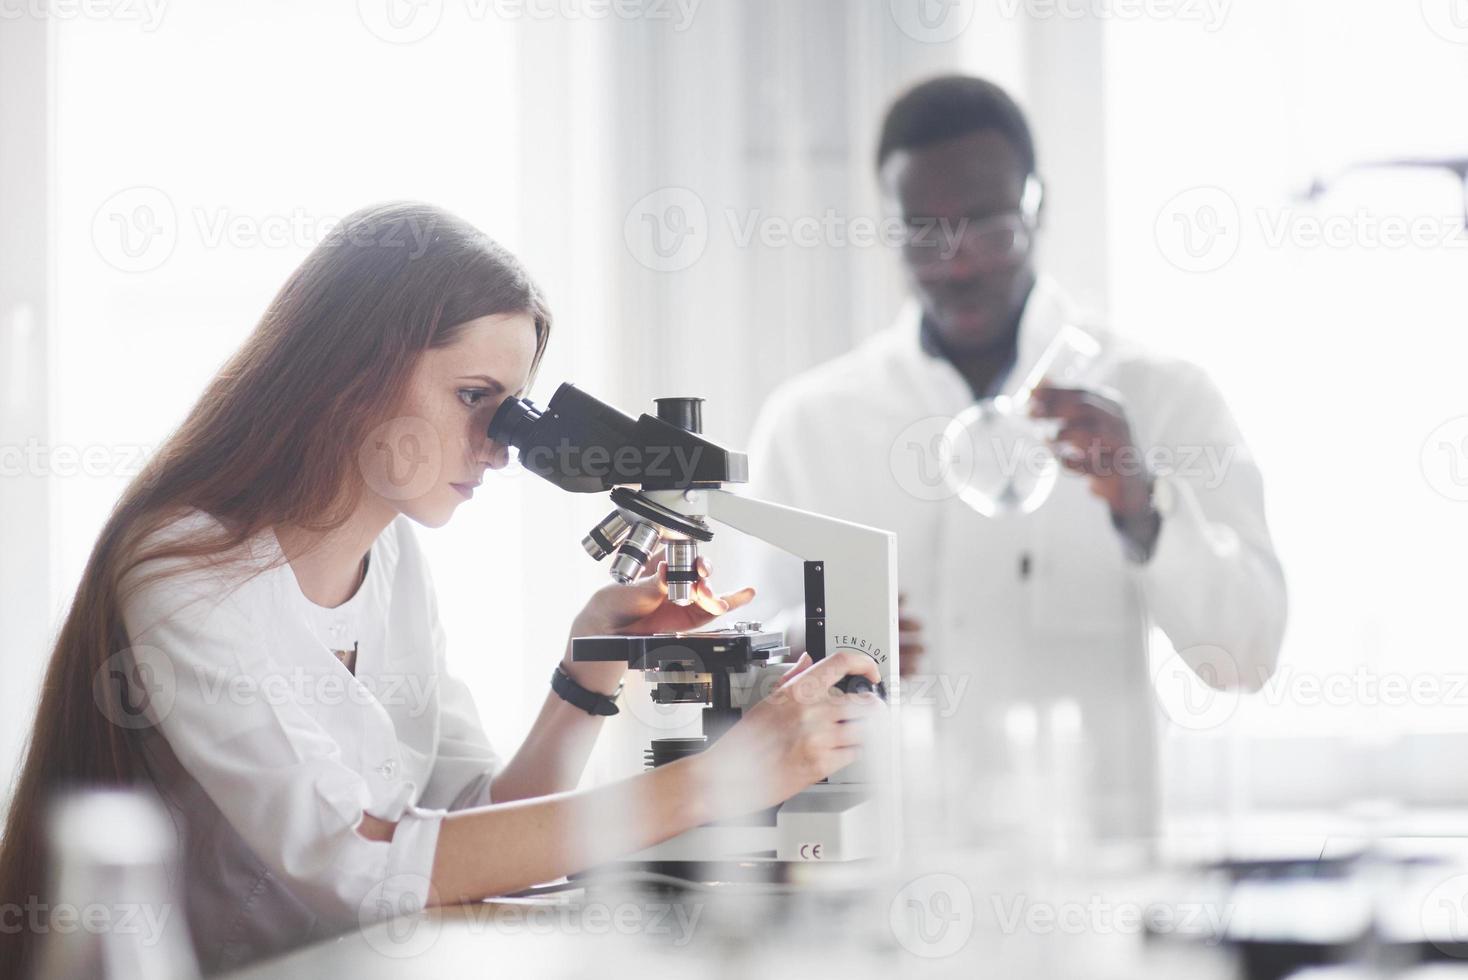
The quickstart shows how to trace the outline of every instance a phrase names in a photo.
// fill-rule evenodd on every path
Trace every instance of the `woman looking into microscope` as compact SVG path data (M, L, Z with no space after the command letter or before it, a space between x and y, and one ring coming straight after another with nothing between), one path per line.
M425 205L401 203L360 210L340 224L287 280L248 339L119 501L96 542L55 644L0 855L0 901L45 894L44 808L58 789L138 785L155 790L185 828L185 908L200 956L209 971L231 967L392 912L503 894L630 854L704 823L772 806L855 760L861 720L882 709L875 697L829 690L846 673L880 679L871 659L849 653L797 664L780 683L788 696L762 700L710 749L620 782L575 791L602 719L570 702L614 693L626 664L562 662L561 693L549 692L524 742L507 763L490 747L465 686L444 670L445 642L428 569L411 525L443 526L488 471L507 465L507 449L487 440L487 422L504 399L527 390L550 337L551 319L540 293L515 258L459 218ZM609 586L594 594L572 623L571 635L692 630L751 600L752 588L719 597L701 580L690 607L667 602L664 565L630 586ZM422 698L314 698L315 687L277 683L300 675L426 693ZM0 930L0 963L24 974L37 936ZM94 684L98 678L131 678L132 688Z

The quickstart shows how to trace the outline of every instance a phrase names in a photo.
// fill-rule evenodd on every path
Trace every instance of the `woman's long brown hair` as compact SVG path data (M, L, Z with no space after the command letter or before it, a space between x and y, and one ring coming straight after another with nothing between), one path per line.
M130 646L120 613L119 592L124 576L143 562L163 558L205 561L235 549L266 528L286 524L325 529L341 525L357 505L363 482L356 475L356 450L400 401L420 353L452 342L464 322L487 315L525 313L536 321L538 365L550 332L550 316L537 288L515 258L465 221L429 205L401 202L362 209L339 224L286 281L241 349L223 367L184 421L122 494L94 546L52 651L0 851L0 904L47 900L45 821L46 805L59 790L135 785L148 778L131 732L110 722L93 698L93 679L110 656ZM190 507L217 517L222 531L211 540L193 539L143 551L142 540ZM38 944L27 921L18 932L0 928L0 977L27 975Z

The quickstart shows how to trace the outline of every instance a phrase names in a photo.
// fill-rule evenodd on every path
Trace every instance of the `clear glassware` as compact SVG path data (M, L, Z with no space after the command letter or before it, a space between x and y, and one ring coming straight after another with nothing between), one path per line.
M1049 498L1059 474L1060 464L1049 444L1056 431L1055 423L1029 416L1032 397L1042 382L1064 387L1084 385L1089 372L1101 356L1101 343L1081 328L1068 324L1061 327L1033 363L1025 367L1017 365L1013 382L1003 394L980 400L954 417L942 436L951 454L951 462L943 471L948 488L976 512L990 518L1034 512Z
M194 980L200 974L174 880L179 855L174 829L163 806L151 796L125 789L81 792L61 799L51 813L48 828L53 869L49 920L42 924L44 934L36 976L45 980L86 976L103 980Z

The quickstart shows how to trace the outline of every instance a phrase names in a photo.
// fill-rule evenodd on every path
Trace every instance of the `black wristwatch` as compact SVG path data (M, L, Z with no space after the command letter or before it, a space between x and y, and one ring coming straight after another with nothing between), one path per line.
M615 700L622 690L620 683L616 692L610 696L591 691L578 684L564 669L561 665L557 664L551 680L551 686L554 692L568 703L595 716L608 716L617 714L620 710Z

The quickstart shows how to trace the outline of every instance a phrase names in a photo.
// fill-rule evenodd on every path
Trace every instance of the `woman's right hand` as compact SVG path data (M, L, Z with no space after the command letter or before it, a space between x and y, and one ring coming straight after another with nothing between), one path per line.
M750 812L778 804L858 759L868 721L887 707L875 692L844 693L833 686L852 673L868 678L874 687L882 680L877 665L868 655L843 650L816 663L805 653L768 695L744 713L743 717L702 754L714 792L723 799L718 808L731 814Z

